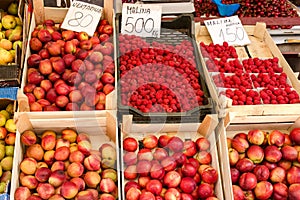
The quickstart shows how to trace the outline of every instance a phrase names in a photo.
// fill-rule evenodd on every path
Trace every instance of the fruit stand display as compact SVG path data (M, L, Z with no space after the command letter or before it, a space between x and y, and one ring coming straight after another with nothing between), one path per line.
M18 130L16 136L16 155L13 165L14 166L12 178L11 199L15 200L38 196L43 199L76 199L118 199L118 188L120 188L117 169L119 169L118 154L117 148L118 144L116 129L116 115L115 111L106 111L105 115L94 118L67 118L54 120L40 119L29 119L28 113L23 113L18 116L17 125Z
M121 157L121 175L123 188L120 196L124 199L164 199L180 199L213 199L223 199L222 182L219 169L219 164L214 129L218 123L217 114L213 115L207 115L201 123L164 124L160 123L146 124L137 124L133 123L133 116L129 115L125 115L121 126L121 147L120 151Z
M273 123L246 123L248 122L236 124L230 122L233 120L229 117L222 120L217 130L219 137L218 144L219 150L219 156L222 157L221 170L224 190L226 191L225 196L226 199L242 199L246 198L257 199L295 199L299 198L299 154L299 138L300 134L299 130L299 118L287 119L285 123L278 123L273 119ZM263 117L267 120L268 116Z
M222 3L228 5L237 3L241 5L234 15L238 15L243 23L243 24L248 25L255 24L257 21L266 23L268 28L273 29L290 29L295 25L299 25L299 18L300 14L296 6L287 0L250 0L241 1L239 0L221 0ZM220 17L220 14L216 5L209 0L195 0L194 2L196 21L202 21L211 18ZM259 18L259 20L256 19Z
M219 16L217 9L210 4L206 9L212 8L209 15L200 12L199 6L206 6L205 1L194 0L195 13L168 14L163 12L161 19L161 32L158 38L143 37L121 33L122 13L115 14L112 0L103 0L103 15L93 36L89 36L86 32L77 32L60 28L69 8L44 7L43 1L33 0L34 7L26 45L23 45L23 73L16 104L0 100L0 191L10 195L10 200L34 199L145 200L176 199L192 200L199 199L213 200L234 199L283 199L288 196L292 200L299 190L300 175L299 142L300 84L296 76L272 39L267 28L280 28L264 23L244 26L251 43L245 46L214 45L207 29L200 23L205 19ZM259 6L265 7L267 1L244 1L237 14L245 18L266 14L266 18L289 17L293 20L299 16L288 1L274 1L280 6L267 15ZM8 125L1 126L3 121L12 121L1 108L9 109L12 105L15 112L13 126L17 127L16 132ZM281 28L290 28L291 22L286 22ZM222 3L237 3L241 1L226 1ZM164 10L169 2L164 1ZM11 32L17 31L3 27Z
M1 87L16 87L20 86L23 62L25 54L24 53L27 45L23 45L23 40L25 40L27 35L28 26L28 21L26 21L28 18L28 5L21 1L3 0L0 6L1 11L0 15L1 20L0 27L0 65L1 67L0 84ZM24 11L21 13L18 11L20 10Z
M204 70L206 75L209 80L208 86L213 96L218 102L219 114L224 116L227 112L231 112L238 116L265 115L297 115L299 112L299 99L300 85L295 75L276 45L267 31L264 23L259 23L255 26L244 26L251 42L251 44L241 47L228 46L225 42L223 45L213 45L206 28L198 23L196 26L197 34L196 34L201 54L202 61L205 66Z
M101 19L99 23L96 31L91 38L86 32L78 32L61 29L59 26L63 21L68 9L66 8L34 8L40 12L34 12L29 35L21 88L19 95L19 112L36 111L83 111L95 110L96 115L101 110L111 110L115 109L114 100L115 77L113 24L111 16L106 16L112 12L106 12L106 10L112 10L112 4L105 3L104 10L105 18ZM65 116L65 113L60 112L51 113L57 117L60 114ZM35 23L42 18L46 18L41 24ZM49 112L44 112L46 113L41 115L49 115ZM69 112L72 116L73 112ZM41 15L34 15L37 13Z
M192 14L178 14L174 16L166 15L162 15L161 33L159 38L144 37L144 38L131 35L121 34L121 16L119 13L116 17L117 45L118 91L118 111L122 114L132 114L135 121L143 122L156 121L160 122L164 120L168 122L177 122L181 120L188 122L202 120L206 114L214 113L214 103L208 90L199 57L198 49L194 37L194 23Z

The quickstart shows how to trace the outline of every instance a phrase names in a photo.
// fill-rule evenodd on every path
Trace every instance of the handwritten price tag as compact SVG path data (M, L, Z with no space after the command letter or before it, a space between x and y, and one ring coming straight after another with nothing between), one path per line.
M144 4L132 4L124 3L122 9L122 16L121 33L123 34L136 35L142 37L153 37L158 38L160 37L161 21L161 16L162 10L161 6L156 5Z
M251 43L246 32L238 16L231 16L233 17L228 17L209 20L205 20L204 22L209 32L214 44L222 44L225 40L229 45L238 46L243 46Z
M62 28L78 32L85 31L89 36L93 36L94 33L96 29L100 19L102 15L103 8L100 6L80 1L73 1L70 7L62 24Z

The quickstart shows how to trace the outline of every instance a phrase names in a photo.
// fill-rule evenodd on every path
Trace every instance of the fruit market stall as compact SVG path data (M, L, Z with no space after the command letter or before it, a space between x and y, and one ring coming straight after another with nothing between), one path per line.
M219 139L218 140L219 156L222 157L221 168L222 177L224 190L227 191L224 198L229 199L250 197L256 199L297 199L299 190L299 148L299 118L289 119L285 119L285 123L279 123L274 120L273 123L257 123L246 122L238 124L230 123L234 119L229 117L221 121L218 128ZM284 120L284 115L277 120Z
M206 114L210 114L215 113L214 102L207 88L202 64L200 62L197 45L195 42L193 14L179 14L172 16L167 14L162 16L160 38L150 37L143 37L121 33L121 21L122 15L117 14L116 18L117 44L118 92L117 96L118 100L118 110L121 115L128 114L132 114L135 122L159 122L163 121L170 122L189 122L203 120Z
M104 115L96 118L67 118L54 120L42 119L29 119L27 113L20 114L17 119L16 150L18 153L14 160L11 190L11 199L17 200L37 196L44 199L55 199L59 198L72 199L76 198L95 199L117 199L120 189L118 174L119 165L118 156L118 146L117 133L116 112L112 111L107 111Z
M146 124L136 124L132 121L134 116L125 115L121 127L121 140L120 144L121 164L121 175L123 188L120 195L122 199L155 199L155 196L160 199L173 199L177 198L188 199L205 199L215 197L220 200L223 199L222 180L220 174L214 129L218 123L217 115L206 115L202 123L164 124L160 123Z
M264 23L259 23L254 26L244 26L251 43L245 46L240 46L234 47L224 43L224 45L213 45L209 34L206 28L198 23L196 26L196 35L200 50L203 63L206 67L204 68L208 79L210 79L208 86L214 97L218 102L219 110L222 115L232 111L236 116L259 115L298 115L299 111L299 82L292 70L267 31ZM224 54L224 50L229 53Z
M37 1L35 5L28 41L28 47L26 53L22 83L19 94L19 112L26 112L44 111L46 114L38 113L34 113L33 115L49 115L48 111L52 111L51 115L56 117L60 115L66 115L73 116L74 111L81 111L94 110L95 115L102 110L112 110L116 108L114 92L115 83L114 45L112 13L113 6L110 1L104 1L103 17L98 24L95 33L90 36L87 32L83 31L78 32L64 29L60 27L66 16L68 8L64 8L42 7L41 1ZM58 111L71 111L66 113ZM44 21L39 21L44 18Z

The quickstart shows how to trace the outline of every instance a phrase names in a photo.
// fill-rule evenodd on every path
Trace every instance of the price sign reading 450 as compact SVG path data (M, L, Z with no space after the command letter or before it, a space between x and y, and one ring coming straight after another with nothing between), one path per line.
M231 16L233 17L228 17L209 20L205 20L204 22L209 32L211 37L214 44L222 44L225 40L229 45L238 46L243 46L251 43L246 32L240 20L237 16Z
M161 16L162 10L161 6L148 4L134 4L124 3L122 9L122 16L121 33L123 34L136 35L142 37L153 37L158 38L160 37L161 21Z
M102 7L98 5L92 4L82 1L73 1L70 7L62 24L62 28L78 32L84 31L84 32L88 33L89 36L93 36L94 33L96 29L102 15L103 8Z

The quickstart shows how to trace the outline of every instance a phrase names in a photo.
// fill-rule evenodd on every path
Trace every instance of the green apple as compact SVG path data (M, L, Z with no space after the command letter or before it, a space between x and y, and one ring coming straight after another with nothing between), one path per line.
M6 124L6 120L7 120L5 115L4 115L0 113L0 126L4 126Z
M18 4L14 2L12 2L9 6L7 10L9 14L13 15L17 15L18 13Z
M8 119L5 124L5 128L6 128L8 132L15 133L16 131L16 125L13 119Z
M1 23L2 21L2 26L6 29L13 29L15 28L17 24L15 18L15 16L11 15L6 15L3 17L2 18Z

